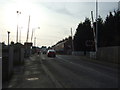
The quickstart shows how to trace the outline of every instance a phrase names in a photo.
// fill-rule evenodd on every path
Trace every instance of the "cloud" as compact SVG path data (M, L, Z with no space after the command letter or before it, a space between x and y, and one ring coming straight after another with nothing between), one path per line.
M65 37L70 35L70 30L71 26L73 28L73 32L75 32L75 28L76 29L79 22L83 21L85 17L91 17L90 14L91 10L93 10L94 12L94 16L95 16L95 0L94 1L94 2L71 2L68 0L66 0L70 2L41 2L40 0L18 0L0 0L0 12L1 10L0 19L1 20L0 22L1 26L0 27L1 30L4 30L4 32L2 32L2 35L4 35L3 41L7 41L7 30L10 30L11 32L11 40L17 39L16 38L16 17L17 15L15 11L17 10L16 5L18 8L18 5L22 7L21 8L20 10L22 11L21 17L20 21L21 19L22 24L24 27L22 30L22 41L25 41L26 37L27 30L28 12L30 9L31 19L30 26L31 30L35 27L40 26L40 30L36 30L35 33L36 37L38 38L37 40L39 45L51 45L56 42L60 40ZM99 14L103 16L103 13L106 17L106 13L107 13L115 7L117 7L117 4L113 4L113 1L110 5L110 3L99 3L99 10L100 8ZM8 16L8 11L10 11L9 15ZM30 31L30 35L31 35L31 31ZM86 0L88 1L90 0ZM6 21L7 20L9 21Z
M68 15L73 16L73 15L68 9L64 7L65 8L62 8L55 11L57 12Z
M93 2L72 2L74 3L68 2L52 2L50 3L43 3L43 6L50 10L55 12L59 14L67 15L75 18L81 17L85 17L88 16L89 13L90 11L95 9L95 3ZM88 11L89 11L89 12L85 12Z
M61 2L51 2L49 3L43 3L44 7L46 7L48 9L58 13L61 14L69 15L73 16L73 12L72 14L71 12L68 8L66 3L64 2L65 3Z

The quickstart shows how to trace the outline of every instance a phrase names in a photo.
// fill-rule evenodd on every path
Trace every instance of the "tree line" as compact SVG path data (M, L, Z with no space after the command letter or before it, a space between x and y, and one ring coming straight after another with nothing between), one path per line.
M98 32L97 35L97 46L100 47L116 46L119 46L120 44L120 11L118 10L117 10L113 12L109 12L109 13L106 17L104 22L100 15L98 18L97 21ZM76 30L76 34L75 32L73 43L74 41L74 50L77 51L95 51L95 45L94 41L93 28L91 25L91 22L89 18L85 18L85 21L80 23L79 24ZM94 22L93 27L94 25L95 33L96 35L96 22Z

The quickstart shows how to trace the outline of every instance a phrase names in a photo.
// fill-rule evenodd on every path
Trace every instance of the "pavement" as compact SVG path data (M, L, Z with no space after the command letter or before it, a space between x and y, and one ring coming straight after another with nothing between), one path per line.
M3 88L55 88L56 86L55 84L42 68L40 56L36 55L34 55L32 56L27 59L25 59L25 61L24 65L16 67L15 67L13 76L12 77L10 81L3 84Z

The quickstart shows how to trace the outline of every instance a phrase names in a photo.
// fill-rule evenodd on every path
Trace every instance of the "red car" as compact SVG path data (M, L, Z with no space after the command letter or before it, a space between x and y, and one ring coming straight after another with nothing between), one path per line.
M47 51L47 56L50 57L56 57L56 53L55 50L52 49Z

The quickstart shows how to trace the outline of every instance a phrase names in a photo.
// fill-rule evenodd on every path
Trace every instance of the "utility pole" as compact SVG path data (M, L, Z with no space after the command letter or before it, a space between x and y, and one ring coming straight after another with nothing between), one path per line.
M21 28L20 30L19 41L20 44L21 42Z
M21 31L22 27L20 27L20 31L19 38L19 43L21 43Z
M27 37L26 42L28 42L29 35L29 31L30 21L30 16L29 14L28 26Z
M93 33L94 37L95 49L95 53L97 50L97 46L96 37L94 25L93 12L94 11L91 11L91 15L93 28Z
M34 37L34 47L36 44L36 37Z
M98 40L98 0L96 0L96 52L97 52Z
M71 27L71 33L72 41L71 39L72 43L71 41L72 45L72 53L74 50L73 40L73 36L72 29Z
M35 29L32 29L31 41L32 43L33 34L33 30Z
M40 29L40 27L35 27L37 28L33 28L32 31L31 37L31 41L32 43L33 35L35 36L35 29Z

